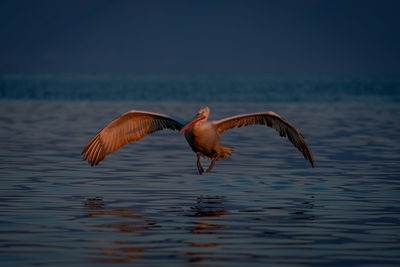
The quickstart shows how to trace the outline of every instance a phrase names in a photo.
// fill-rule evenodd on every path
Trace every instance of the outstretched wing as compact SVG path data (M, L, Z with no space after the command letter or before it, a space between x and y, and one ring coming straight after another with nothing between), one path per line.
M138 141L146 135L168 128L172 130L180 130L184 125L167 116L162 114L154 113L143 111L138 111L132 110L122 115L114 120L97 134L96 136L92 138L83 150L84 160L88 159L88 161L92 166L98 164L107 155L117 150L123 146L131 142Z
M231 128L252 125L265 125L273 128L278 131L280 135L288 138L299 151L303 154L306 159L310 161L311 165L314 166L314 161L312 153L300 131L293 125L288 121L274 112L264 112L260 113L256 113L239 115L220 120L214 122L218 132L220 134Z

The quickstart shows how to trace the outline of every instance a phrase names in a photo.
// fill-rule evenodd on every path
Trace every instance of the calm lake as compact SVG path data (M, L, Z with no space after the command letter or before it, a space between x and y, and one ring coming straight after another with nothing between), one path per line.
M8 99L11 91L4 91L0 106L0 266L38 265L43 266L99 265L160 266L300 266L319 265L400 266L400 108L396 101L348 101L305 101L277 102L264 99L257 101L212 102L160 101L155 102L131 99L127 101L104 101L33 99ZM286 118L301 130L314 155L315 169L309 164L287 139L281 137L270 127L256 126L231 130L221 135L222 145L233 146L235 150L229 159L217 162L211 174L198 175L195 155L187 144L183 134L166 130L143 138L140 142L130 144L108 156L95 168L82 160L80 153L88 141L114 118L131 109L145 110L167 114L186 123L204 104L211 108L210 120L238 114L271 110ZM203 160L203 166L208 167L209 161Z

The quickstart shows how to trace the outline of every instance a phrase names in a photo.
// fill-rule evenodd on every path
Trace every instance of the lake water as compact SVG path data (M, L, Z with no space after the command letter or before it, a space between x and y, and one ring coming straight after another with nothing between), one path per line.
M161 266L278 266L319 265L400 266L400 108L397 102L399 92L394 88L394 101L372 95L372 101L356 101L355 97L347 101L302 101L278 102L265 100L240 102L183 101L145 101L130 98L126 101L51 100L43 98L11 100L10 91L4 90L0 104L0 266L38 265L45 266L98 265ZM95 168L81 159L80 153L90 138L114 118L131 109L141 109L173 115L182 121L190 119L203 104L208 104L211 110L210 119L217 119L236 114L272 110L288 119L302 131L316 158L314 169L291 144L268 127L256 126L231 130L222 135L222 143L236 148L229 160L218 161L211 173L198 176L195 156L181 133L165 131L143 138L140 142L131 144L110 155ZM203 159L203 165L207 167L209 162Z

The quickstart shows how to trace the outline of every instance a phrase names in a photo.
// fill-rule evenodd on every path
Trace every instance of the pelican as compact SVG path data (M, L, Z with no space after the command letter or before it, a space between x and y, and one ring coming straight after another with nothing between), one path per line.
M200 109L190 122L184 125L177 121L166 115L152 112L132 110L120 116L114 120L94 136L88 143L82 151L83 159L88 161L92 166L97 165L109 154L117 150L128 143L138 141L146 135L165 129L177 130L181 133L184 133L188 143L197 156L197 166L199 174L203 174L204 170L200 161L200 157L208 158L212 161L205 172L210 172L214 166L216 161L222 159L226 159L234 151L232 147L222 145L220 139L220 135L227 130L236 127L252 125L265 125L275 129L282 137L287 137L290 141L314 167L313 155L302 134L295 126L285 119L272 111L256 113L244 114L230 117L216 121L207 121L211 110L207 107Z

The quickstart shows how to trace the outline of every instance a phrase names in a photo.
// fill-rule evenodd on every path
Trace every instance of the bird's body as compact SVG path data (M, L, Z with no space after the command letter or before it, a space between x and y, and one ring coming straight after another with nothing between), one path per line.
M188 143L197 156L197 163L199 172L201 175L204 171L201 165L200 160L200 156L211 159L212 162L206 172L212 171L211 170L214 165L216 160L223 159L230 155L233 148L224 146L222 146L216 125L214 123L203 120L193 126L189 130L185 131L185 137Z
M221 142L215 126L212 122L205 121L195 125L190 129L185 132L185 137L188 143L195 152L200 152L202 155L211 159L224 157L224 151L223 153Z
M210 158L212 161L206 172L210 172L217 160L224 159L231 155L232 147L222 145L220 139L220 134L231 128L257 124L262 125L266 125L273 128L279 132L281 136L286 136L310 162L313 167L313 158L312 153L299 130L286 120L273 112L265 112L240 115L231 117L217 121L208 121L209 112L209 108L205 107L199 111L193 119L188 123L184 125L165 115L143 111L131 111L124 114L113 121L101 131L87 144L82 153L84 156L84 160L88 159L89 163L96 165L108 154L118 149L127 143L140 140L145 135L167 128L185 133L185 137L188 143L197 156L197 162L198 170L201 175L204 171L200 162L200 157Z

